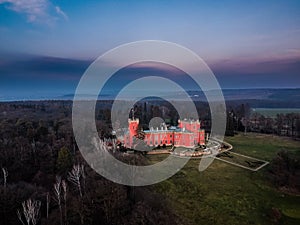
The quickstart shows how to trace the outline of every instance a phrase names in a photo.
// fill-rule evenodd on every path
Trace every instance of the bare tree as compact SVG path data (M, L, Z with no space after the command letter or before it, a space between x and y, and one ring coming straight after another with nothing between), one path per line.
M68 173L68 180L75 185L79 192L81 200L82 200L83 195L81 183L82 178L84 183L85 183L85 180L86 176L84 170L84 166L81 164L76 164L78 165L73 165L72 171ZM82 207L79 212L80 220L81 220L81 224L84 224L84 215ZM83 201L81 201L81 205L83 208Z
M54 194L55 194L54 198L57 203L59 207L60 213L60 221L61 225L63 224L62 216L62 212L61 197L61 178L62 177L58 176L56 178L56 183L54 185Z
M25 223L23 221L21 212L18 210L17 209L17 214L18 218L21 222L23 225L25 225ZM27 218L24 214L27 224L29 225L30 221L28 220L27 222ZM27 214L26 213L26 215L27 215ZM28 219L29 219L29 218L28 217Z
M86 177L84 165L81 164L81 174L83 182L83 189L85 193L86 183Z
M64 197L64 214L65 224L67 224L67 184L65 180L62 180L63 195Z
M71 171L71 172L68 173L68 177L69 181L73 183L78 189L81 199L83 195L82 192L81 181L80 181L82 176L83 170L83 165L77 164L79 165L73 165L73 167Z
M49 207L50 201L49 192L47 192L46 195L46 217L48 220L49 212Z
M40 213L41 202L37 200L28 199L28 200L23 202L22 204L23 210L23 214L25 218L27 225L31 225L29 224L35 225L37 224L39 219ZM17 212L17 214L19 219L22 223L24 225L26 225L25 224L22 218L22 214L19 209Z
M2 170L4 179L3 183L4 181L3 186L4 184L4 188L6 188L7 182L8 172L6 168L2 168Z

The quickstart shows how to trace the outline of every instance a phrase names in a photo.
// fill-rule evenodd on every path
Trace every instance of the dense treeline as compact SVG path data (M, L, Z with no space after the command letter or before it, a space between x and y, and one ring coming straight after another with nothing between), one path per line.
M286 136L296 138L300 137L300 113L287 113L285 114L281 113L276 115L276 117L266 116L252 110L249 105L245 104L241 104L234 107L229 107L227 114L227 127L226 134L232 136L235 131L252 132L271 134L282 136Z
M168 207L163 197L155 193L149 188L134 188L116 184L109 181L94 172L83 160L78 150L73 136L71 122L71 102L22 102L18 103L6 103L0 104L0 175L0 218L1 224L75 224L175 224L179 223ZM132 163L146 163L144 156L138 154L124 155L116 152L116 157L122 157L123 161ZM110 127L105 119L98 122L101 137L109 136ZM98 113L102 115L105 108L98 108Z
M150 187L134 188L115 184L98 175L86 164L79 152L73 135L71 119L72 101L43 101L39 102L22 102L0 103L0 218L1 224L81 224L180 224L163 197L155 193ZM227 107L227 124L226 135L233 135L237 131L252 131L299 137L299 114L279 115L275 118L267 118L260 115L251 113L249 105L244 104ZM140 129L148 129L149 120L154 117L162 117L169 125L176 125L179 116L170 103L161 101L144 102L136 103L130 114L140 119ZM100 138L111 138L111 101L98 102L95 113L96 123ZM210 126L210 111L207 103L198 102L196 106L203 128L209 132ZM147 164L145 156L138 154L124 154L115 150L115 156L125 162ZM272 164L272 171L276 174L280 164L282 156ZM282 183L286 177L283 173L279 173L284 175L272 179L277 185ZM295 176L291 175L289 182L294 185ZM293 167L287 167L293 171Z
M248 126L250 131L271 134L273 134L298 138L300 137L300 114L298 113L290 113L282 114L284 113L277 114L275 118L267 116L265 116L256 112L253 112L250 119L248 122Z

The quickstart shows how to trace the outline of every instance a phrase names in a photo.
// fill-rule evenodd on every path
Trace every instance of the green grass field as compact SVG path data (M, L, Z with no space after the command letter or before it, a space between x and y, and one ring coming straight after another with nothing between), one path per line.
M199 160L193 159L188 162L185 167L171 178L158 184L154 185L154 189L165 196L168 200L170 206L181 219L184 224L228 224L232 225L237 224L241 225L246 224L274 224L271 214L272 208L276 208L281 212L282 216L279 222L281 224L300 224L300 196L295 196L284 194L276 190L268 180L266 171L268 166L256 172L247 170L216 160L205 171L200 173L198 169ZM293 155L300 154L300 143L287 138L256 134L241 134L234 137L229 137L225 139L234 146L233 151L250 156L269 161L273 158L280 149L288 149ZM154 163L164 158L166 156L155 155L147 157Z
M300 109L298 108L253 108L252 111L252 113L256 112L263 115L263 116L267 117L276 118L277 114L281 114L296 113L300 113Z

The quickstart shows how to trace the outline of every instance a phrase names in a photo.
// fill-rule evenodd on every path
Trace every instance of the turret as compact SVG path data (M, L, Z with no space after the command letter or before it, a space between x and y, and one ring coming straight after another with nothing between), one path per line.
M138 118L136 119L128 119L129 129L130 135L131 137L137 135L137 132L139 123L139 119Z

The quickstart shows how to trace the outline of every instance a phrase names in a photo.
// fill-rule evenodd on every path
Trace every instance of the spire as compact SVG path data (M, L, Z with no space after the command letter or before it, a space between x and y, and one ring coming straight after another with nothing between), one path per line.
M131 109L132 113L132 119L135 120L134 115L134 107Z

